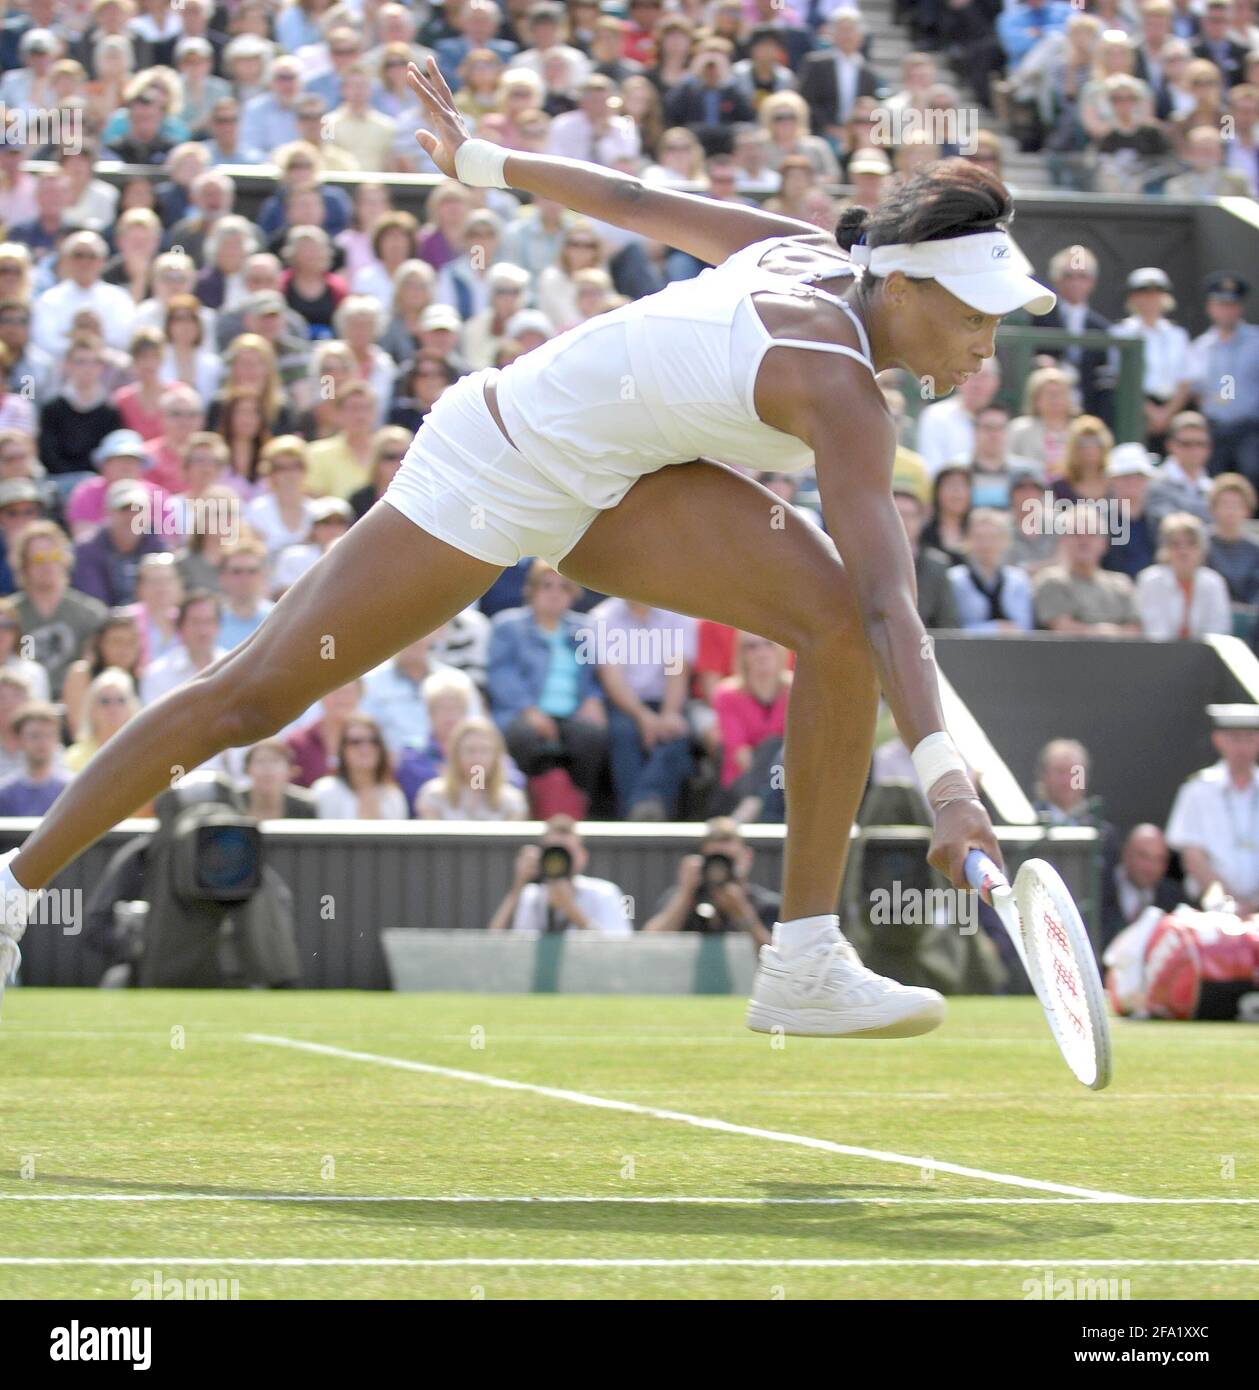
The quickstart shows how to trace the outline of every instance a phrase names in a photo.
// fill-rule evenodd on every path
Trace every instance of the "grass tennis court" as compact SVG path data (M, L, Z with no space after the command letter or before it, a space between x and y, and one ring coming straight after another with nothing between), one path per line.
M744 1031L741 999L117 992L12 990L0 1029L0 1298L134 1297L136 1280L237 1280L239 1297L1025 1298L1027 1281L1127 1280L1132 1299L1259 1297L1259 1094L1255 1031L1237 1026L1114 1023L1115 1082L1098 1095L1072 1081L1031 999L955 1000L940 1032L906 1042L777 1040Z

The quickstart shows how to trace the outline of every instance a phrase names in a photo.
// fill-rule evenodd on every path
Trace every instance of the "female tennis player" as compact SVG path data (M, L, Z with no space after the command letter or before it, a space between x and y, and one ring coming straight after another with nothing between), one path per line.
M916 612L913 558L890 491L895 434L874 373L900 365L944 396L992 354L999 317L1024 305L1042 312L1054 303L1002 228L1012 211L1008 190L981 167L956 159L925 168L874 214L846 211L836 237L786 217L644 185L639 179L578 161L514 152L470 137L433 63L409 74L432 127L416 136L443 171L470 186L516 188L686 251L715 268L569 330L508 366L469 374L441 396L383 499L287 593L254 635L191 681L148 707L99 752L0 872L6 907L0 974L9 974L35 891L118 821L210 755L272 735L319 698L447 622L522 556L544 556L580 585L763 635L798 653L784 753L788 825L781 918L762 957L747 1022L753 1029L825 1036L909 1036L936 1027L945 1009L935 991L903 987L862 967L834 916L850 833L870 764L880 684L934 809L930 862L963 888L965 854L976 846L1001 862L991 825L943 722L932 651ZM789 511L774 495L724 463L781 473L815 466L831 541Z

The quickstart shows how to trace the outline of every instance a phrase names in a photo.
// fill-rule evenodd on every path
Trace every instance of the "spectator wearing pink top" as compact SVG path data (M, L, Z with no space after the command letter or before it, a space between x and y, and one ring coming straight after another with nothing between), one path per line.
M73 538L77 542L86 538L88 532L101 525L106 517L106 492L111 484L124 479L137 480L150 495L149 526L161 516L166 500L166 493L141 476L143 466L148 457L143 440L135 431L123 429L110 432L93 453L92 460L99 472L99 477L86 479L73 489L66 506L66 519Z
M160 404L162 389L159 374L165 342L163 335L157 328L140 328L133 336L129 348L136 380L118 389L113 395L113 404L118 410L125 428L137 432L146 443L159 437L164 430Z
M156 486L170 493L181 493L188 485L185 463L190 441L193 435L204 430L205 412L200 398L195 389L181 382L166 384L162 389L159 401L160 426L156 436L146 438L149 465L143 477Z
M723 804L740 819L752 819L773 808L776 802L774 768L780 762L792 679L786 648L751 633L739 633L736 651L737 674L719 683L711 696L722 753L721 787Z

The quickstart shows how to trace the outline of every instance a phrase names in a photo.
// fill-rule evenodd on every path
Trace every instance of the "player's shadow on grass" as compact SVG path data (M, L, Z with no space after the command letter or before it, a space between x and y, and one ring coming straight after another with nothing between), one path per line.
M288 1209L302 1225L351 1232L354 1227L395 1225L408 1231L481 1231L529 1235L562 1234L711 1237L747 1241L782 1239L841 1242L850 1253L956 1253L959 1246L1009 1250L1011 1239L1023 1237L1042 1246L1046 1238L1099 1238L1115 1229L1110 1219L1085 1214L1087 1207L955 1205L946 1201L879 1203L878 1198L910 1197L945 1198L953 1194L930 1185L859 1183L759 1183L761 1197L874 1197L872 1202L829 1205L808 1203L772 1205L663 1203L447 1202L318 1200L348 1195L326 1190L301 1193L200 1183L171 1183L44 1173L29 1185L34 1192L51 1186L73 1191L252 1198L252 1204ZM1054 1212L1051 1232L1043 1218ZM292 1196L311 1197L311 1201L292 1202ZM635 1196L632 1191L608 1196Z

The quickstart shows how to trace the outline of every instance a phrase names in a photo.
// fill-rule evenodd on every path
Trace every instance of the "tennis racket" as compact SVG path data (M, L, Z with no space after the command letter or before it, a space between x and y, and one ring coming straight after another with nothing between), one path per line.
M1043 859L1029 859L1020 867L1012 887L995 863L980 850L971 850L964 863L967 879L994 908L1013 942L1047 1018L1053 1036L1069 1068L1080 1082L1096 1091L1105 1088L1111 1079L1111 1048L1103 990L1092 947L1076 905L1057 871Z

